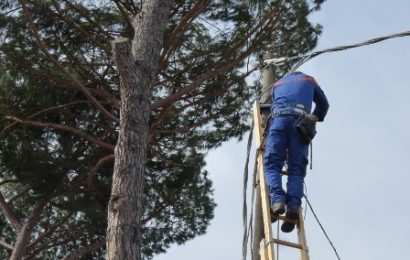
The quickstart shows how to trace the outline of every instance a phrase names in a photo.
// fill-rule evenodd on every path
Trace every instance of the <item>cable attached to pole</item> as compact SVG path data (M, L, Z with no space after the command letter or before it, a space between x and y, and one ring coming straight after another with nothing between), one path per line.
M297 59L302 59L295 64L289 72L290 73L295 71L303 64L309 60L315 57L324 53L335 52L359 47L373 44L390 39L402 37L410 36L410 31L404 31L404 32L393 34L388 35L370 39L359 43L335 47L313 52L309 54L291 57L282 57L270 59L263 62L266 64L272 64L279 65L285 62Z

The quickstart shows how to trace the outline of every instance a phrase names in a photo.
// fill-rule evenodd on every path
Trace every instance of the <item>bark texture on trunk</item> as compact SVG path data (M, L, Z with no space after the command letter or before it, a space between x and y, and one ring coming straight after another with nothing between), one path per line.
M133 19L133 23L135 34L131 46L127 39L119 39L113 42L114 59L119 73L121 90L120 126L118 141L115 150L115 158L112 191L108 208L107 247L107 260L141 260L141 254L141 205L143 189L143 180L147 150L147 139L149 128L148 124L150 112L151 89L157 78L159 59L163 41L166 23L174 0L151 0L145 1L140 14Z

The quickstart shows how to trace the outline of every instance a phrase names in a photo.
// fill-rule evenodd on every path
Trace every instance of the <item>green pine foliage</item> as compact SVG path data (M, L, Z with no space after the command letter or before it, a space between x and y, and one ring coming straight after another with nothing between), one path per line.
M113 148L117 140L118 123L107 117L84 93L84 88L111 114L118 117L120 100L118 76L112 62L111 41L117 37L134 37L130 17L139 14L141 1L48 0L24 1L2 0L0 7L0 190L17 218L23 222L42 199L47 201L40 220L33 233L26 255L37 259L54 259L63 257L78 248L103 239L105 235L107 209L113 166ZM269 50L277 56L294 56L308 52L315 47L322 27L309 23L308 16L319 9L324 0L309 1L305 0L177 0L169 20L157 83L153 90L145 187L143 221L144 254L147 259L176 243L181 244L205 232L212 218L215 205L212 184L204 168L206 152L233 138L240 138L249 128L250 107L259 89L248 79L258 71L259 56ZM3 214L0 214L0 239L12 245L17 235ZM97 259L103 256L104 248L89 252L83 259ZM277 76L286 71L291 64L285 64L274 69ZM0 247L0 258L6 258L10 252ZM28 14L22 6L22 2L26 2Z

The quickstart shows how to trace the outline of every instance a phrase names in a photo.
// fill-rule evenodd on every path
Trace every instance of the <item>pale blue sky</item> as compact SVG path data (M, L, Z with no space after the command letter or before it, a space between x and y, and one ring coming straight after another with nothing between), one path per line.
M313 171L309 170L306 179L310 201L343 260L370 259L374 260L397 259L408 259L408 235L410 231L410 191L408 187L410 183L409 167L410 157L410 122L408 118L410 110L410 37L405 37L347 51L320 55L299 69L315 77L326 93L330 102L330 109L326 121L318 126L318 137L314 140ZM242 228L242 187L246 148L246 142L231 141L216 150L209 152L207 169L214 183L215 198L218 205L207 233L181 246L174 246L166 253L153 258L157 260L234 260L241 259ZM346 44L355 43L379 36L410 30L410 1L404 0L375 1L367 0L353 0L335 1L327 0L320 12L312 18L324 26L317 50ZM306 221L307 240L312 260L326 260L337 259L311 213L308 211ZM298 259L297 250L280 247L280 259ZM286 239L294 240L293 234Z

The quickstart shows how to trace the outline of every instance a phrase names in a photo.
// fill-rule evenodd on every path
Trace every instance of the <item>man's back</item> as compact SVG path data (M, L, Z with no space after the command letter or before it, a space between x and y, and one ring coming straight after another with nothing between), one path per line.
M291 107L301 109L307 113L311 113L312 106L312 102L315 102L316 106L313 114L319 118L319 121L323 121L328 109L329 105L325 95L313 77L312 77L300 72L294 72L282 78L282 79L275 83L272 90L272 95L273 105L272 110L277 111Z

